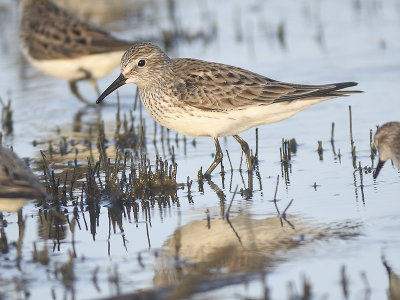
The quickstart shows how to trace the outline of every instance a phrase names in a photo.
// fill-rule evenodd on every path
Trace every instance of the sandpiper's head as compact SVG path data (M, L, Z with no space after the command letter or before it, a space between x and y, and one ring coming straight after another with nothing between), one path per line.
M106 96L121 86L127 83L134 83L140 88L156 84L164 77L165 73L169 68L171 61L167 55L157 46L151 43L136 43L123 54L121 61L121 74L102 94L95 103L100 103Z
M377 178L378 175L385 162L389 159L392 159L397 168L400 168L400 122L389 122L379 127L375 135L374 140L375 146L377 147L379 154L379 161L374 174L374 178Z

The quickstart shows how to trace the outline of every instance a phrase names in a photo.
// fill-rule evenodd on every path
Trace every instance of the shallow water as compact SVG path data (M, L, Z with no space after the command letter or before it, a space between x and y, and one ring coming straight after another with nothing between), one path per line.
M211 182L204 182L204 191L199 191L196 171L211 164L214 146L211 138L188 139L185 145L183 136L170 132L170 145L162 144L159 126L154 139L154 123L144 111L147 157L154 163L157 154L171 162L170 150L174 144L174 157L178 167L177 182L186 184L188 175L193 182L190 195L186 185L177 191L177 199L166 201L162 194L154 197L155 201L137 199L138 213L114 205L104 196L100 202L95 217L86 204L78 207L78 217L73 218L74 203L68 200L58 213L34 203L27 204L21 213L26 226L18 225L18 214L4 213L2 235L7 237L9 249L0 255L0 292L8 298L72 298L97 298L155 288L166 283L182 282L201 291L193 297L197 299L263 297L266 283L272 300L289 298L288 282L294 283L298 292L302 292L302 275L306 277L316 298L344 299L341 269L344 265L348 283L348 299L384 299L390 282L380 256L385 257L395 273L400 273L399 203L400 175L388 161L375 182L370 169L376 166L377 160L371 163L370 130L383 123L400 119L397 90L400 76L400 4L396 1L240 1L165 1L121 2L124 8L108 14L107 1L96 2L97 10L88 14L91 0L77 2L63 1L71 10L100 24L120 37L128 39L151 39L163 46L162 32L173 42L168 52L171 57L191 57L239 66L278 80L310 84L357 80L363 93L320 103L284 121L258 128L258 175L254 179L254 192L251 198L236 194L230 212L231 227L224 216L236 187L247 188L247 174L239 172L241 149L233 138L221 139L223 151L228 148L233 171L225 154L223 163L226 171L224 178L215 170ZM55 149L62 136L81 145L99 121L104 120L110 155L114 154L113 141L116 124L116 94L109 96L103 108L87 108L73 97L66 82L40 74L27 63L19 52L16 3L10 0L0 0L0 97L4 100L11 99L13 112L13 133L3 137L3 145L12 146L18 155L41 161L40 150L48 150L50 140ZM290 161L290 171L284 174L280 160L281 140L295 138L299 146ZM126 85L119 90L122 115L134 107L135 85ZM61 172L74 158L73 150L71 155L48 157L48 162L55 161L54 170ZM356 153L356 166L362 165L363 171L353 168L349 124L349 104L352 112L352 131ZM293 198L281 227L273 201L278 175L277 206L281 213ZM255 153L256 147L255 128L241 134ZM97 96L89 84L80 82L79 87L84 95L95 101ZM38 252L47 249L49 263L39 262L33 255L35 246ZM116 71L98 82L103 91L118 75ZM210 271L218 286L212 290L200 282L211 276ZM334 150L330 142L332 121L335 125ZM85 164L87 152L82 150L78 163ZM323 155L319 157L317 141L322 141ZM36 174L43 174L40 166L32 162ZM197 279L191 284L184 281L190 274ZM133 113L138 121L141 112L138 106ZM49 219L53 224L54 232L49 232ZM211 226L206 231L208 213ZM73 194L80 197L80 187ZM218 259L220 252L228 258ZM192 268L195 263L205 267Z

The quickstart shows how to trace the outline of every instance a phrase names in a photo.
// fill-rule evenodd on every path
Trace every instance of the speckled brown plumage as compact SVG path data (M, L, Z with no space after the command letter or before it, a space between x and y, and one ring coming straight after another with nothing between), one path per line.
M126 50L133 43L117 39L108 33L89 23L82 20L51 2L47 0L23 0L22 7L22 13L20 33L22 41L27 52L35 59L41 60L47 59L74 58L90 54L95 54L113 51Z
M29 168L15 153L8 149L0 146L0 199L12 199L16 198L37 199L41 199L46 197L46 193L38 179Z
M341 89L357 85L355 82L348 82L320 85L306 85L286 83L274 80L247 70L227 65L193 59L181 58L171 59L158 47L150 43L137 43L126 51L121 61L121 76L98 98L97 103L101 102L107 95L120 86L126 83L134 83L138 86L142 102L151 116L162 125L186 135L197 136L210 136L214 138L216 149L220 149L217 137L233 135L239 142L247 157L249 170L251 170L248 145L237 134L255 126L276 122L287 118L313 104L335 97L360 92L358 91L340 91ZM222 158L222 153L217 153L216 158L205 175L209 175Z
M68 80L71 92L82 102L90 104L78 91L77 82L83 80L87 80L98 90L96 79L103 77L116 68L124 51L130 47L133 43L118 39L98 27L76 17L49 0L21 0L21 15L20 38L22 51L30 63L42 72L51 76Z
M379 161L376 170L374 174L374 178L377 178L378 175L385 162L389 159L391 159L397 168L400 169L400 122L388 122L378 128L374 138L374 141L379 153Z

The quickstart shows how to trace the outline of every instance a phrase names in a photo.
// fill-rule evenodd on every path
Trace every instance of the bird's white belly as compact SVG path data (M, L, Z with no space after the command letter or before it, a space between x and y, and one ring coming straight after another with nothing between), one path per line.
M105 76L119 65L122 56L125 51L118 51L114 52L106 53L88 55L76 58L65 59L38 60L28 57L29 61L39 70L48 75L69 80L79 80L87 75L88 71L93 78L101 78Z
M176 131L182 134L190 136L212 136L212 137L236 135L252 127L277 122L286 119L298 112L308 107L325 99L316 99L312 100L305 100L295 101L288 103L287 102L261 106L250 106L244 109L233 110L224 112L212 111L207 111L194 109L189 112L185 109L176 106L174 110L162 115L159 114L155 115L152 111L148 109L149 114L158 122L162 125L168 128Z

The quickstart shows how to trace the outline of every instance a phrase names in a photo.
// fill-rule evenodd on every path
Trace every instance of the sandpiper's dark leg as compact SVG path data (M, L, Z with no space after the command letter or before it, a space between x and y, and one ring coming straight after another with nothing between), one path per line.
M248 171L251 172L252 170L252 164L251 160L250 151L249 147L246 141L245 141L240 137L237 135L232 136L240 143L242 149L245 154L247 163Z
M223 155L218 139L219 138L213 138L215 143L216 151L213 163L210 166L204 175L204 177L210 177L210 175L212 172L218 165L222 161Z
M89 82L97 92L98 96L101 94L97 84L97 82L90 72L86 69L80 68L79 71L83 73L82 77L76 80L72 81L69 82L71 91L80 101L86 104L90 105L94 105L94 103L92 103L83 98L81 94L79 92L77 86L77 82L79 81L88 80Z
M79 92L77 87L77 83L79 80L73 80L69 81L69 86L71 91L75 96L80 101L88 105L92 105L94 103L91 103L84 99L80 93Z
M253 189L253 178L252 165L250 151L249 147L246 141L245 141L240 137L237 135L232 136L239 142L244 153L245 153L248 171L248 188L251 192Z
M378 164L375 171L373 175L373 178L376 179L379 173L385 162L386 161L379 160Z

